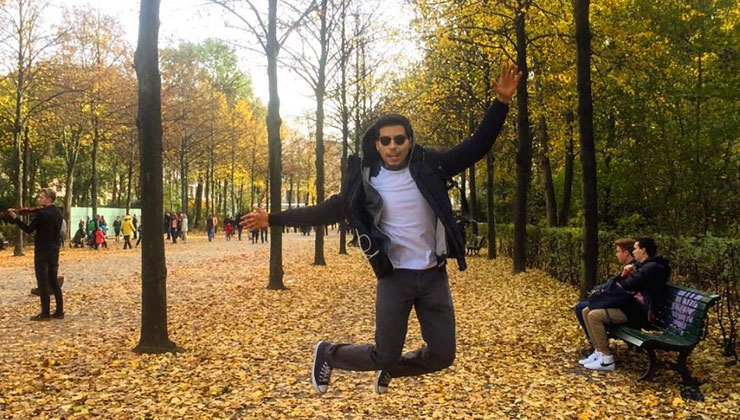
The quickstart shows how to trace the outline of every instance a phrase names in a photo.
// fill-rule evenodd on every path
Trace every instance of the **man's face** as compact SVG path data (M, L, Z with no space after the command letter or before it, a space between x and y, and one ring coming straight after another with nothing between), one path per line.
M633 257L632 256L627 250L623 249L619 246L617 244L616 249L616 256L620 264L625 264L631 261Z
M39 195L38 199L39 205L43 206L47 206L53 204L50 199L46 196L44 192L41 192Z
M640 246L639 242L635 242L634 247L634 252L633 250L634 258L639 262L643 262L648 259L648 255L645 249Z
M398 169L402 167L406 159L411 148L411 140L406 136L405 128L401 125L389 125L379 129L379 137L375 142L376 148L387 168L392 169ZM401 145L397 144L396 140L400 140L401 138L405 138ZM385 140L390 139L390 142L385 146L381 139Z

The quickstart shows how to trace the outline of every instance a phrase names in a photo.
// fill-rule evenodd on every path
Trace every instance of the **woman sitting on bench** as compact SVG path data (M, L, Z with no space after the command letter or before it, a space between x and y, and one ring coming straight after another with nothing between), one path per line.
M653 318L653 309L659 305L663 298L664 287L669 278L671 270L667 260L657 255L657 246L652 238L641 237L635 239L633 254L637 263L625 266L621 274L611 280L601 289L589 296L588 307L583 310L583 318L595 351L588 357L578 362L588 369L595 370L613 371L615 367L614 357L608 345L607 329L610 325L627 323L637 328L649 327L650 322Z

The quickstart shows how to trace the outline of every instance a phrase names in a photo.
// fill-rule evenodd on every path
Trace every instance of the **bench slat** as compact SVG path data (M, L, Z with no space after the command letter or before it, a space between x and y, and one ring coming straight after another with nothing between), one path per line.
M677 319L669 317L663 316L658 316L658 319L653 323L658 327L662 329L667 328L673 325L677 327L683 325L690 326L697 329L702 329L705 325L705 318L695 318L685 321L685 324L683 324Z
M710 305L714 303L719 299L719 295L714 294L710 294L690 288L673 284L667 284L667 296L676 296L680 292L689 293L693 294L692 299L697 300Z
M669 333L645 333L641 331L630 327L623 326L617 328L614 332L614 336L624 340L639 347L649 344L658 345L658 347L671 347L675 349L693 347L696 343L696 341Z

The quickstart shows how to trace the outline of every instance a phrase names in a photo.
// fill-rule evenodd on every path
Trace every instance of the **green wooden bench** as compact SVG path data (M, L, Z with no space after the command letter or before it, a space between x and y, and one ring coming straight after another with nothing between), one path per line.
M479 236L473 236L470 240L466 246L466 254L471 256L474 252L476 256L479 255L480 249L486 245L486 240L484 236L477 235Z
M654 331L649 332L624 326L618 326L609 331L612 337L624 340L629 346L645 350L648 356L649 362L647 370L640 376L638 380L650 380L661 366L677 371L681 375L685 385L698 386L699 382L690 375L687 365L687 358L696 346L705 336L707 325L708 312L719 298L719 296L672 284L668 284L664 303L657 309L656 320L653 324ZM655 350L663 350L680 352L676 363L660 362L656 356Z

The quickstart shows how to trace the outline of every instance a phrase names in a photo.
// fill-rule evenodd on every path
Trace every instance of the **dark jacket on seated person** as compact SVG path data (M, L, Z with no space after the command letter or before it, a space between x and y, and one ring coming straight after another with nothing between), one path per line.
M637 263L633 272L625 277L616 276L609 281L601 291L597 291L589 297L589 307L593 309L614 308L622 310L628 318L628 325L638 328L648 328L654 317L655 312L664 300L664 290L670 276L671 270L667 260L660 256L654 256L641 263Z

